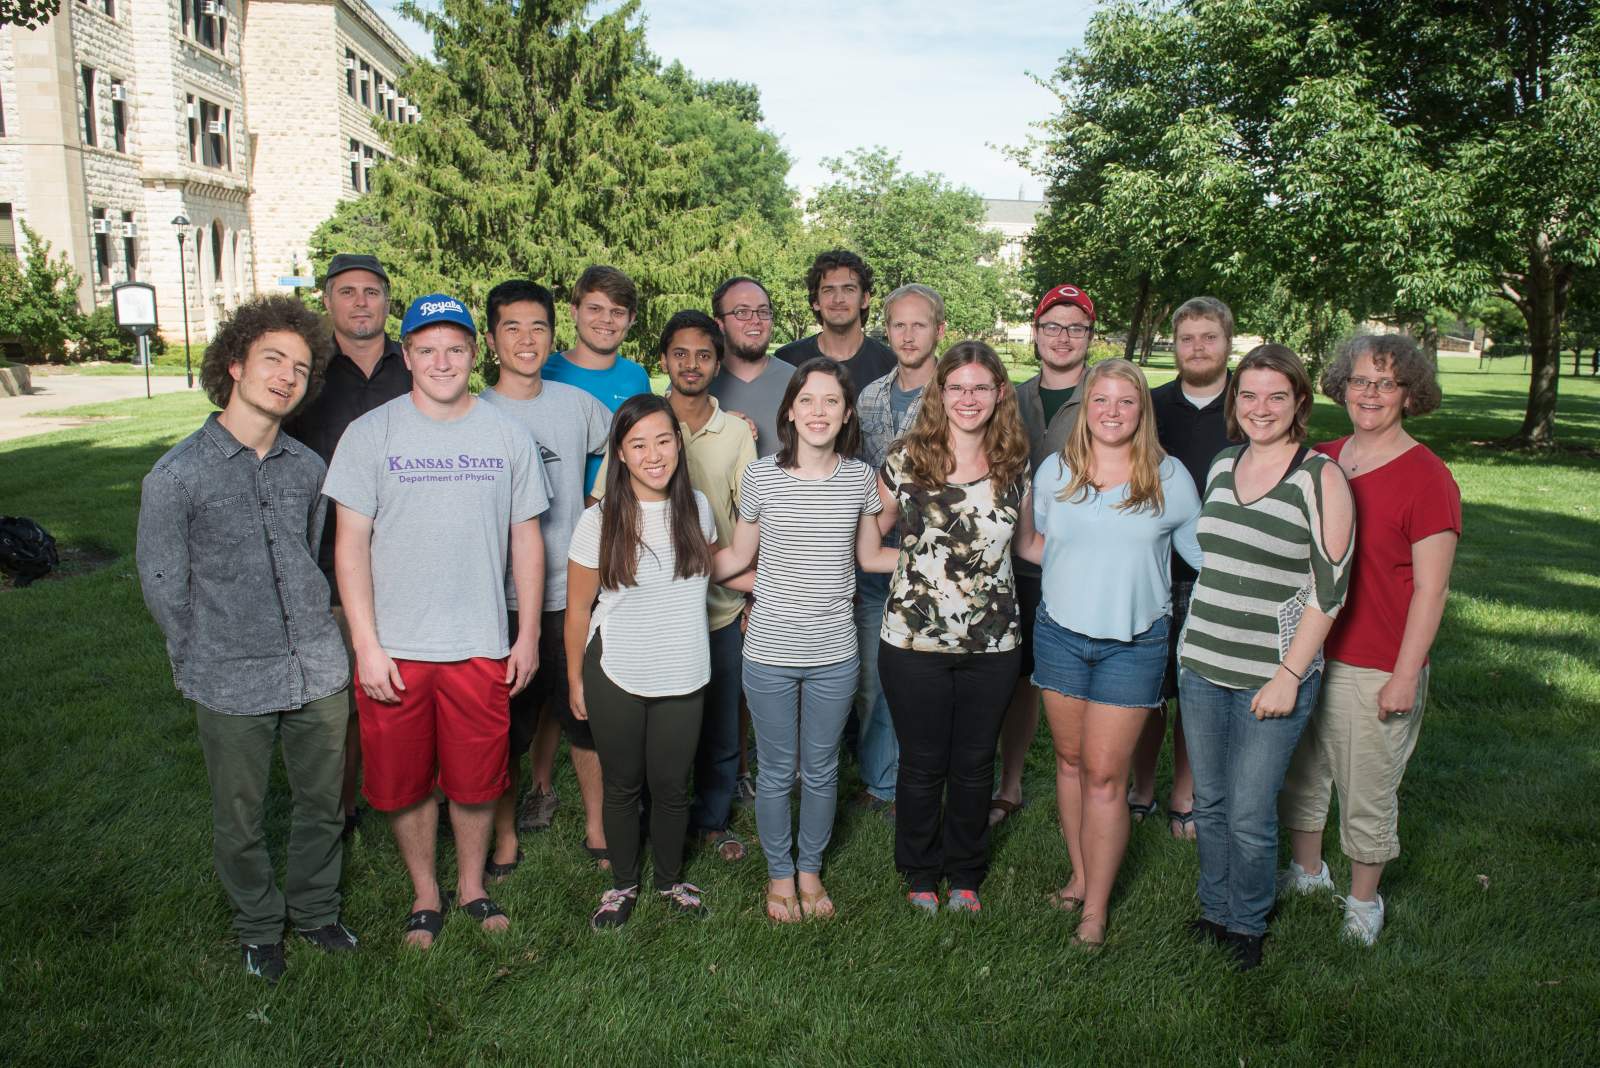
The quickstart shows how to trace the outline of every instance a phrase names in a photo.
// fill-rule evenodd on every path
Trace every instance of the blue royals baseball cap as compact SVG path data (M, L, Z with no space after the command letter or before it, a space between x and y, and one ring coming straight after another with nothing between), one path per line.
M476 336L476 328L470 313L461 301L446 294L436 293L417 298L409 306L404 316L401 327L401 337L405 338L418 329L443 323L460 326Z

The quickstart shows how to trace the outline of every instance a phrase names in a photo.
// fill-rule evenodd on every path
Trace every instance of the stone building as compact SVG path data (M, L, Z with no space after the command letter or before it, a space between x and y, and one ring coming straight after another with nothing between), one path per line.
M108 302L112 284L133 279L155 285L162 333L182 337L186 288L191 336L204 341L227 310L305 264L305 240L342 197L365 188L366 170L389 150L371 120L416 121L417 111L399 98L393 84L412 55L364 0L64 0L60 13L39 30L0 27L0 246L21 247L23 221L69 257L84 279L79 301L85 308Z

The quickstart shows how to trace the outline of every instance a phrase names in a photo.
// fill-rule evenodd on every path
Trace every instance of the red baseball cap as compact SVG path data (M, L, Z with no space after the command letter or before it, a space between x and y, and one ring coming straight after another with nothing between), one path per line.
M1033 319L1035 323L1051 307L1064 303L1073 305L1081 309L1088 317L1092 324L1095 320L1095 311L1093 303L1088 294L1079 287L1069 284L1063 284L1050 289L1041 299L1037 307Z

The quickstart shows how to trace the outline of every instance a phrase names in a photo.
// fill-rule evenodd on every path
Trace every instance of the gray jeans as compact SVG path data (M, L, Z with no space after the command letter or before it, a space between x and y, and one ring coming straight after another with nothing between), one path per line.
M792 878L796 870L813 874L821 872L822 857L830 838L836 809L840 740L855 692L860 660L854 655L838 663L811 667L777 667L744 659L743 684L757 740L758 768L755 805L757 824L770 879ZM797 773L802 784L797 857L792 856L790 795Z

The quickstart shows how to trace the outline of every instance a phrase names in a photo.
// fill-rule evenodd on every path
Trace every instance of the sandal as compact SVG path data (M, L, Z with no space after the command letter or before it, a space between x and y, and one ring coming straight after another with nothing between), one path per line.
M510 876L518 867L523 859L523 851L519 845L512 861L505 863L495 863L492 850L486 860L484 872L486 877L497 883Z
M1130 795L1127 802L1133 824L1140 824L1148 817L1155 815L1159 810L1159 804L1152 799L1148 804L1141 804L1134 801Z
M766 914L768 919L774 923L789 924L799 922L803 917L798 901L795 896L778 894L769 891L766 896ZM773 913L774 905L783 913L782 919Z
M1084 919L1070 941L1073 947L1085 952L1096 953L1104 948L1106 939L1106 925L1102 922L1096 920ZM1091 924L1098 924L1100 936L1098 940L1085 938L1082 933L1085 926Z
M804 918L823 920L833 918L836 914L836 909L826 889L814 893L800 890L799 895L800 908Z
M450 907L452 896L448 893L441 893L441 906L437 909L418 909L409 914L402 931L404 943L423 951L429 949L441 932L445 913ZM429 935L429 942L425 945L417 945L404 936L418 932Z
M1053 908L1068 913L1076 912L1083 906L1083 899L1066 893L1066 888L1064 887L1059 890L1053 891L1047 895L1048 901Z
M988 819L990 827L997 826L1023 808L1026 802L1021 801L1013 802L1008 799L996 796L992 798L989 807Z
M597 870L611 870L607 848L590 846L585 842L583 847L594 863Z
M1168 808L1169 830L1174 839L1191 841L1196 839L1193 808L1186 811L1179 811Z
M704 836L705 844L713 849L723 861L731 863L743 860L747 854L745 843L731 828L707 832Z
M505 917L506 913L491 898L483 897L461 905L460 909L481 925L491 919L498 917Z

